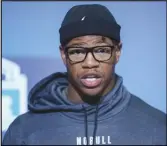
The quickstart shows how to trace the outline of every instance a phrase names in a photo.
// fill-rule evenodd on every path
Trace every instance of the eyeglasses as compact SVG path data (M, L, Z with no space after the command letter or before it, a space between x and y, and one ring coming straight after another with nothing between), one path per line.
M83 62L86 58L88 53L91 52L91 53L95 60L103 62L104 61L106 61L110 59L112 55L113 49L114 51L115 46L98 46L89 48L83 47L69 47L65 48L67 57L68 57L70 61L78 63L79 62Z

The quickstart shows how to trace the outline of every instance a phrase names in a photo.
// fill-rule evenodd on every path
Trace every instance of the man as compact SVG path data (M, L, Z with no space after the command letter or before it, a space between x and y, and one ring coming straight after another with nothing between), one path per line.
M150 106L140 99L129 92L123 84L123 78L115 73L115 67L119 60L121 53L121 49L122 45L120 37L120 26L116 21L114 17L106 7L96 4L91 4L87 5L78 5L71 8L67 13L62 23L60 30L60 50L62 59L67 69L67 73L56 73L49 76L40 81L30 92L28 104L29 110L26 114L19 116L10 126L4 138L3 144L28 145L42 144L49 145L112 145L129 145L133 144L138 145L154 145L158 144L162 145L166 145L166 119L166 115L160 111Z

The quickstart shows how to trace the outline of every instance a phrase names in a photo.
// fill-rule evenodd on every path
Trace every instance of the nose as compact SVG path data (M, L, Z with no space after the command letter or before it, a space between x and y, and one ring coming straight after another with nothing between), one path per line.
M86 57L84 61L82 63L82 67L85 68L97 68L99 66L99 62L96 60L95 59L91 52L89 52Z

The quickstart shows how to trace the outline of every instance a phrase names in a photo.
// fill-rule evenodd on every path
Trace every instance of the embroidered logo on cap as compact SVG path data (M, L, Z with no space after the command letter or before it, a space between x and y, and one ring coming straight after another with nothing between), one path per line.
M84 20L86 16L85 16L80 20L83 21Z

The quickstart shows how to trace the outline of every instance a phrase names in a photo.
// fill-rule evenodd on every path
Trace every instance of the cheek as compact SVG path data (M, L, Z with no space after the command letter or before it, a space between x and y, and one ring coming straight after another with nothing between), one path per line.
M68 60L67 63L67 71L69 75L70 78L75 79L77 77L79 69L80 70L81 70L79 65L77 64L70 64Z
M115 64L113 59L109 62L101 64L101 70L103 73L106 81L107 80L108 80L112 78L112 76L115 72Z
M113 64L107 64L102 66L102 70L104 74L107 78L110 76L114 73L115 65ZM108 76L108 77L107 77L107 76Z

